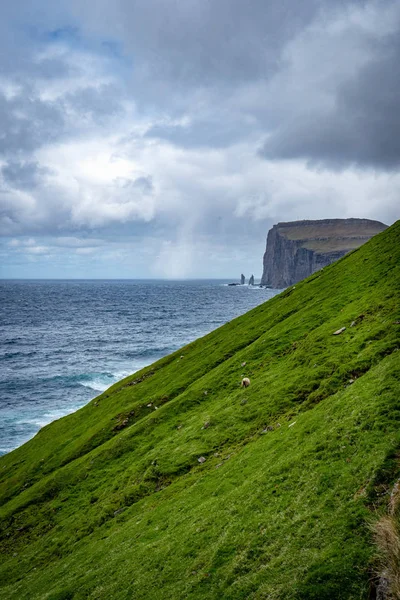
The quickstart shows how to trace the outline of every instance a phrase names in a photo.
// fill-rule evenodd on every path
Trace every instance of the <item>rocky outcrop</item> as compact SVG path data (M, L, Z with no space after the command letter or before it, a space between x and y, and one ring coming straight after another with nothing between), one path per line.
M350 251L360 246L376 234L384 230L387 226L380 222L366 219L328 219L313 221L309 220L279 223L275 225L268 233L266 249L264 256L263 274L261 284L275 288L282 288L292 285L340 258Z

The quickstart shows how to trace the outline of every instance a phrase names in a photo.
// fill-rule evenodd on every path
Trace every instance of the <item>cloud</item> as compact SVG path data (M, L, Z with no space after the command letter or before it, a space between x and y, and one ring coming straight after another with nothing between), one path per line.
M217 111L213 111L213 115L203 115L199 118L195 118L182 124L157 124L153 126L146 132L145 137L168 141L173 144L185 148L223 148L228 147L249 136L253 124L238 114L236 120L233 115L227 119L227 115L225 110L225 116L226 120L221 119L221 115Z
M79 202L73 204L71 208L71 221L78 225L87 225L91 227L100 226L114 222L125 222L131 220L139 220L150 221L154 216L154 203L152 197L147 188L143 186L143 178L133 179L117 178L105 185L99 186L80 184Z
M42 179L50 170L40 166L37 162L24 162L11 160L11 161L5 164L1 169L2 178L4 183L12 188L21 189L31 189L37 187L40 183Z
M84 249L89 247L90 249L98 247L104 245L105 241L101 239L97 239L93 237L87 238L69 237L61 236L53 239L53 245L59 247L63 248Z
M259 154L271 160L294 159L303 158L313 165L334 169L347 168L353 165L364 168L391 169L397 168L400 163L400 123L398 117L398 99L400 91L400 7L398 3L371 2L366 5L349 7L349 13L337 15L328 25L321 19L291 44L287 50L287 63L285 68L271 84L272 94L283 96L284 102L291 93L291 98L282 111L276 110L276 116L281 116L279 122L271 131Z
M113 35L122 41L126 53L134 57L136 76L146 79L148 86L153 79L155 86L169 85L173 81L175 85L196 88L203 86L232 85L266 76L277 68L277 61L281 50L287 40L312 19L318 5L314 0L307 0L301 3L274 0L266 3L261 0L251 0L245 4L240 0L221 0L217 2L193 0L183 3L173 1L153 0L140 0L134 4L126 0L118 0L112 4L103 0L97 4L98 9L94 15L90 5L78 2L73 3L75 14L88 30L101 35Z
M6 6L0 28L0 231L10 266L30 255L39 273L50 272L44 258L50 256L57 270L87 274L85 263L90 264L89 275L110 268L110 274L176 277L230 273L240 269L255 270L252 257L261 257L268 228L278 220L348 216L370 217L390 223L398 217L400 136L397 105L400 89L399 5L393 0L306 0L302 2L250 0L188 1L139 0L133 4L127 0L87 2L38 0L34 7L18 0Z
M161 242L159 253L156 258L156 261L152 268L152 274L159 277L174 279L179 279L187 277L193 272L193 261L198 260L198 256L194 257L194 249L193 240L189 241L184 241L174 242L170 240L165 240Z
M49 249L48 248L47 246L31 246L26 248L26 252L29 254L47 254Z

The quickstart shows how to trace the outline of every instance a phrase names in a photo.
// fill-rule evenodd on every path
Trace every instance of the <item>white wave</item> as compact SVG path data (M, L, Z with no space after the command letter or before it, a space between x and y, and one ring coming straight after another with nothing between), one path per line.
M114 382L111 382L105 383L99 380L94 379L93 381L80 382L81 385L85 387L89 388L95 391L99 391L102 392L108 389Z
M118 381L128 376L131 373L127 371L120 371L122 372L117 372L110 375L102 375L94 376L93 379L86 381L82 381L79 383L83 386L91 389L98 392L103 392L107 390L111 386Z
M122 379L123 379L129 375L130 375L135 371L122 371L114 374L115 380L118 381ZM139 368L143 368L141 365ZM147 364L143 366L147 366ZM136 368L135 366L135 370L137 370Z
M62 409L57 409L44 413L40 415L33 416L32 418L20 420L15 424L22 425L33 425L39 428L41 428L50 423L66 415L71 414L83 406L81 405L77 405Z

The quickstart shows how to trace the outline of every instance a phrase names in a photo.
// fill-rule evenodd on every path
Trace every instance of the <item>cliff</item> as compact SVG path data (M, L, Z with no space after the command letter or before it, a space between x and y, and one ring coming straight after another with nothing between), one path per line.
M226 599L345 600L378 597L373 574L386 567L377 563L371 526L391 510L391 523L400 516L393 511L396 483L400 477L399 340L400 221L315 277L311 277L189 345L115 384L80 410L44 427L33 439L0 459L0 598L6 600L199 600ZM250 378L250 387L240 388L242 377Z
M284 288L297 282L337 260L352 250L362 245L372 237L388 227L381 222L365 219L326 219L324 220L308 220L278 223L269 231L263 265L263 273L261 284L277 288Z

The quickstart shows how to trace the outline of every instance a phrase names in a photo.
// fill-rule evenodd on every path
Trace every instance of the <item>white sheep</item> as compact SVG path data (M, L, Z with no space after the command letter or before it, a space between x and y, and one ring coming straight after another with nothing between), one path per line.
M245 388L249 386L250 384L250 379L246 377L244 378L243 378L241 383L241 387Z

